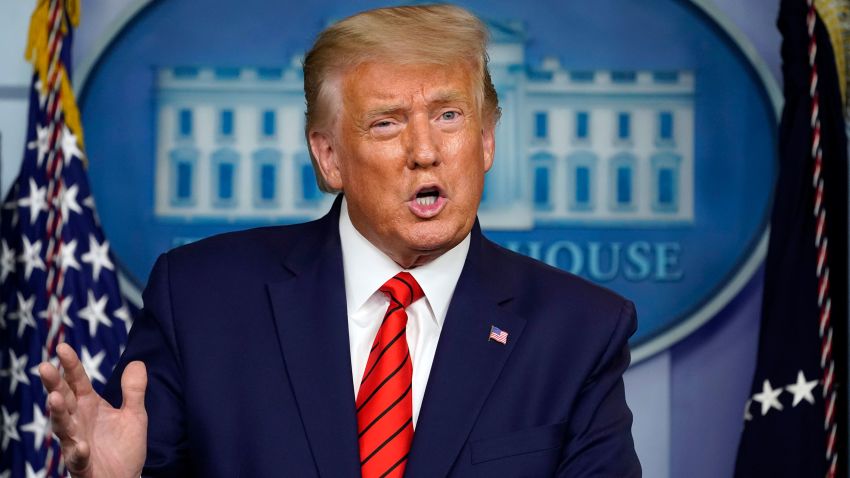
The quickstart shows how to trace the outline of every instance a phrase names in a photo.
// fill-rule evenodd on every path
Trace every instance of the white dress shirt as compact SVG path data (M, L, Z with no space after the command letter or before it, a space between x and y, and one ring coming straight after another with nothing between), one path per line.
M378 290L385 282L401 271L405 270L372 244L355 229L348 214L346 201L343 197L340 215L339 228L343 260L353 384L356 397L371 347L389 304L387 297ZM453 293L469 250L470 238L468 234L461 243L429 263L406 271L415 278L425 293L425 297L412 303L406 310L408 315L406 335L413 368L412 389L413 423L415 428L439 337Z

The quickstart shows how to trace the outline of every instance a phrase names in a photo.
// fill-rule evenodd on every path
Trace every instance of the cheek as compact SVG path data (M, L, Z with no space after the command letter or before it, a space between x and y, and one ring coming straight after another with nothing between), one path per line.
M450 144L452 151L450 156L454 158L453 167L456 179L476 188L470 187L470 189L480 188L479 182L481 182L485 171L484 157L480 141L476 141L474 138L464 137L453 140Z
M474 140L467 134L455 134L447 137L443 142L443 153L449 155L461 155L466 158L469 159L476 147Z
M385 184L391 178L398 174L394 169L390 160L393 156L392 149L376 145L359 149L356 154L348 156L342 171L348 186L359 189L372 187L376 184ZM372 193L379 193L373 189Z

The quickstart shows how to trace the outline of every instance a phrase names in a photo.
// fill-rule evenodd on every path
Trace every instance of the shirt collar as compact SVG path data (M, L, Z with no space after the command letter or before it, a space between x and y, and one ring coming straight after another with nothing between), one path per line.
M348 214L347 203L343 196L340 214L339 229L342 251L345 288L348 315L351 316L362 307L371 296L389 279L404 269L396 263L359 233L353 225ZM437 324L441 326L444 320L469 249L471 235L467 235L459 244L427 264L408 270L422 288Z

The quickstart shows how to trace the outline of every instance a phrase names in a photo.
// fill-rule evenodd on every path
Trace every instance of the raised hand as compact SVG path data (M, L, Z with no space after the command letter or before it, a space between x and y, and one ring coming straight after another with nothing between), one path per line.
M114 408L94 391L90 381L77 355L69 345L62 343L57 348L57 354L64 371L64 378L56 367L46 362L40 364L39 371L42 381L49 392L47 404L54 433L58 436L66 467L73 477L96 478L138 478L141 474L146 454L147 416L144 405L147 376L144 364L138 361L128 364L121 378L123 403L120 409Z

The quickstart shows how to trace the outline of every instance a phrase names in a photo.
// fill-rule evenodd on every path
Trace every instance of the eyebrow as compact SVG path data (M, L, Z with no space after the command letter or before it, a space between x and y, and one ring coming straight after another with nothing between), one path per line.
M374 119L374 118L398 112L404 110L405 108L404 104L400 103L394 103L387 105L382 105L372 109L366 111L364 117L368 120Z
M440 105L450 103L456 103L460 102L464 103L471 102L467 94L457 90L446 90L435 93L429 101L430 104ZM368 120L378 117L403 111L407 108L406 104L401 102L378 106L365 112L364 117Z
M468 102L469 100L468 96L464 92L456 90L447 90L443 91L438 91L433 97L430 101L430 103L444 104L445 103Z

